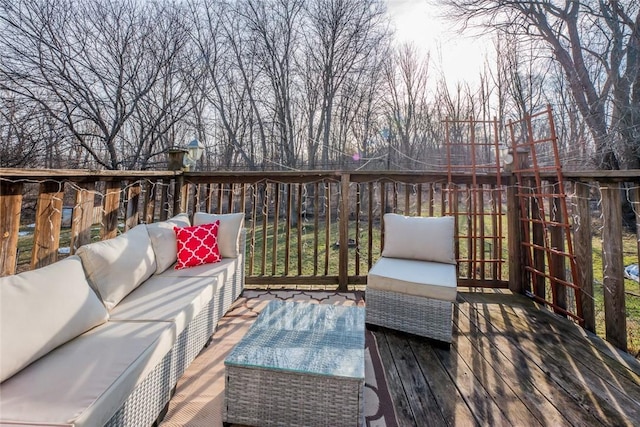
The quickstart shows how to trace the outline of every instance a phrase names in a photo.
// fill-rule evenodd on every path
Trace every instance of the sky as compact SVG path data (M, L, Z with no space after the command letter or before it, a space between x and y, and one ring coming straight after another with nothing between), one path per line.
M400 42L412 42L418 47L430 51L430 71L433 76L439 76L444 73L450 86L459 81L466 81L477 84L479 72L483 67L488 52L493 47L489 38L458 34L455 30L453 24L439 17L443 12L442 8L434 5L435 1L423 0L386 0L388 12L396 30L396 40Z

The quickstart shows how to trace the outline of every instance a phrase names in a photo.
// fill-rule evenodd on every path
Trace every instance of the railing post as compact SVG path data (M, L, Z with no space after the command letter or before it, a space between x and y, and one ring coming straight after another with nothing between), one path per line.
M530 200L530 213L532 217L541 222L533 222L531 225L531 235L532 243L537 246L543 248L545 247L545 233L542 221L544 221L544 208L541 209L538 205L538 198L532 197ZM532 290L535 295L542 299L546 299L546 277L540 273L532 276ZM532 251L533 258L532 260L534 268L538 271L543 272L546 270L546 264L547 260L545 251L541 249L535 248ZM543 192L543 188L541 188L537 191Z
M188 184L186 184L183 175L175 176L174 187L174 202L173 211L172 215L174 216L180 213L186 212L186 208L188 200Z
M624 269L623 256L621 190L619 183L608 183L605 187L601 186L603 219L602 238L603 281L604 299L606 340L622 350L627 351L626 311L623 273Z
M575 182L575 190L577 201L577 214L573 221L574 233L576 262L580 265L579 271L580 273L579 279L580 283L576 284L581 288L581 300L575 302L582 305L582 313L584 321L584 328L595 333L595 305L593 291L593 252L592 237L591 214L589 203L590 197L588 184L580 182Z
M349 248L348 244L349 224L349 197L350 177L349 173L343 172L341 176L341 199L340 216L339 239L339 291L346 291L348 284L348 278Z
M550 274L554 279L551 280L552 292L555 298L554 303L563 310L567 310L567 288L561 283L566 281L566 267L565 263L566 257L553 253L552 252L551 257L553 261L550 267ZM552 224L549 231L551 247L561 252L565 252L565 248L564 229L559 225L553 223L563 224L565 220L561 206L561 202L560 198L565 188L558 188L558 196L553 198L551 202L552 205L550 214L555 216L551 218ZM555 312L562 315L560 310ZM555 185L560 185L556 181Z
M170 209L169 202L170 180L163 180L161 190L160 201L160 205L159 220L162 221L166 220L169 216L168 214Z
M16 269L18 236L20 223L20 218L23 195L22 197L23 184L6 181L0 181L0 276L3 276L15 274Z
M149 224L154 222L155 215L156 199L156 187L158 182L147 181L145 188L146 188L144 196L143 209L143 219L145 223Z
M60 182L47 181L40 184L39 194L37 203L34 236L34 243L32 253L31 268L34 269L49 265L58 260L58 254L60 234L60 229L62 217L63 193L64 184Z
M71 232L70 253L74 254L77 249L82 246L91 242L91 228L93 220L93 213L95 193L95 183L91 182L83 185L76 190L76 203L74 207Z
M517 177L513 172L517 170L527 169L529 151L518 148L514 154L514 164L506 165L505 170L512 173L509 177L507 191L507 214L509 261L509 288L512 292L523 294L526 288L525 286L526 274L524 267L526 263L525 257L522 249L523 233L523 224L520 217L527 213L521 211L520 197L519 192L524 191L517 186L519 185Z
M522 276L521 251L520 214L520 207L518 201L515 176L510 176L507 191L507 207L509 262L509 288L512 292L519 293L523 293L524 289L521 277Z
M125 232L139 224L139 205L141 190L141 186L140 182L136 182L129 187L127 198L126 216L125 223Z
M175 176L173 198L174 196L173 205L173 216L186 211L187 196L186 191L187 187L184 181L184 177L182 174ZM184 162L184 157L188 150L176 148L178 149L170 149L168 152L168 170L173 171L185 171Z
M121 185L121 181L115 180L117 181L106 181L106 194L104 200L104 209L101 232L101 240L104 240L116 237L118 230L118 214L120 201Z

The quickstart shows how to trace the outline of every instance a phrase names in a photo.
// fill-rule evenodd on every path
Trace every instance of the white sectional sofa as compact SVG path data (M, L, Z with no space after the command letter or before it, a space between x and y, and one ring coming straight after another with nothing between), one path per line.
M217 323L243 290L245 237L242 214L213 215L194 214L194 225L220 220L218 243L222 257L220 262L178 270L172 267L176 260L176 239L173 227L190 226L188 215L182 214L164 222L137 226L116 238L83 246L72 256L43 268L0 279L0 426L100 426L105 425L150 426L160 417L180 376L210 339Z

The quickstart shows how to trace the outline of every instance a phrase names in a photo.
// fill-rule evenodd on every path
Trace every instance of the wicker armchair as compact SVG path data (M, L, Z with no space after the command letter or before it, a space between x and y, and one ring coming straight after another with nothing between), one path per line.
M454 217L408 217L395 214L384 214L384 248L380 258L368 273L366 296L366 323L414 334L448 343L452 341L452 308L457 296L457 272L454 248Z

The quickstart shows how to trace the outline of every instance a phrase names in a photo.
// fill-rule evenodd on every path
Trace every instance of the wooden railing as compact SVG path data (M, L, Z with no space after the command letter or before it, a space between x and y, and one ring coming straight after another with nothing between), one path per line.
M68 247L68 253L89 242L112 237L142 222L149 223L165 219L179 212L244 212L248 236L246 281L248 285L280 285L286 287L325 287L348 289L366 284L367 271L380 255L384 242L383 216L386 212L430 216L453 215L456 219L459 286L506 288L519 292L537 292L544 288L532 286L523 267L523 258L519 255L522 236L513 175L475 175L417 172L326 171L306 172L155 172L0 169L0 231L1 235L0 274L4 275L49 264L60 258L60 246ZM638 261L638 249L625 253L622 248L623 231L621 206L625 197L634 208L637 223L640 174L636 171L598 172L565 173L565 185L569 204L576 259L581 271L578 286L584 291L579 302L563 293L565 310L575 310L580 305L586 329L595 330L597 318L604 317L602 334L621 348L627 347L624 265ZM600 238L603 242L601 251L592 244ZM603 273L594 269L593 265L603 265ZM602 252L602 263L592 258ZM95 224L96 210L101 221ZM632 291L635 284L627 282Z

